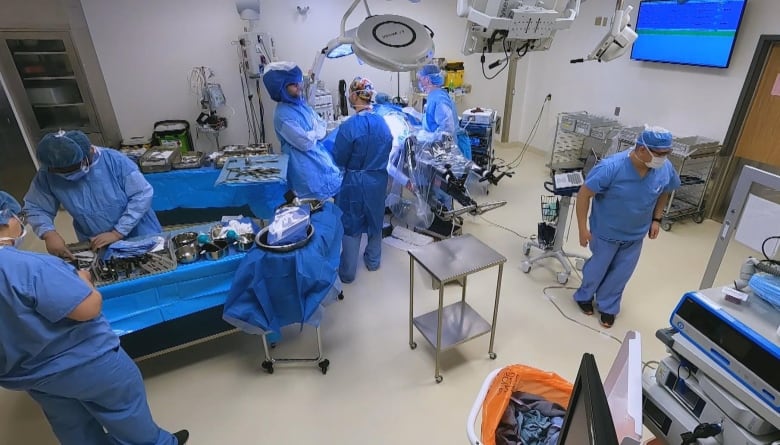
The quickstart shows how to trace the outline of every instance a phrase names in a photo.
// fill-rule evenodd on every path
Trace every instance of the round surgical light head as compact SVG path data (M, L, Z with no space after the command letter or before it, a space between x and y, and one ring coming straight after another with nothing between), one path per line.
M431 31L419 22L406 17L395 15L376 15L367 18L362 24L357 27L352 48L356 56L367 64L379 69L387 71L404 72L411 71L431 62L434 54L434 44Z

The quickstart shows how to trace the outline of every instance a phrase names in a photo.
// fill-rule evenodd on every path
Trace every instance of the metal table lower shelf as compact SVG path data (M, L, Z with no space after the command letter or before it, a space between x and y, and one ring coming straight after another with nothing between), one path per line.
M494 360L496 356L493 350L495 331L503 268L506 258L471 235L465 235L438 242L416 249L410 250L410 298L409 321L409 344L411 349L415 349L417 345L412 338L415 326L436 350L435 379L438 384L444 379L440 374L440 352L454 347L462 343L481 336L490 332L489 357ZM465 301L468 275L490 268L495 266L499 268L497 278L492 323L488 323ZM414 262L419 263L432 277L439 294L438 309L416 317L414 317ZM462 284L461 301L444 306L444 284L457 280Z
M446 350L454 347L464 342L486 334L491 331L491 324L479 315L471 306L464 302L457 302L443 307L442 321L441 350ZM425 314L415 317L413 321L414 325L432 346L436 347L438 326L438 309Z

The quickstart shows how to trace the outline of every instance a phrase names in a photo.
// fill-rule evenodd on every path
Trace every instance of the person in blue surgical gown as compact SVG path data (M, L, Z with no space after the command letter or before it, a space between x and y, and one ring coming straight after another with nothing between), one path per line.
M155 424L148 406L142 377L137 367L120 346L119 340L101 314L102 296L93 286L89 271L78 271L61 259L50 255L21 251L17 249L26 232L19 204L5 192L0 192L0 387L17 391L26 391L41 407L60 443L64 445L133 445L140 444L169 445L186 444L189 434L185 429L172 435Z
M457 109L453 100L447 91L443 89L444 77L438 66L431 64L422 67L417 74L419 90L427 93L427 101L424 112L423 120L423 129L428 132L446 132L456 139L458 147L466 159L471 159L471 147L469 139L464 130L460 127Z
M65 258L72 258L61 235L55 230L54 219L61 204L72 217L74 230L79 241L90 241L92 249L104 247L123 238L160 233L162 229L156 216L151 208L153 189L133 162L123 154L114 150L92 146L84 133L79 131L62 132L46 134L37 146L37 154L40 167L24 199L24 209L35 234L45 241L47 252Z
M357 77L350 83L348 100L356 113L339 127L335 142L333 155L337 166L344 170L344 180L340 192L336 197L336 203L343 212L342 221L344 228L339 276L344 284L355 280L361 239L363 233L367 233L367 244L363 257L364 263L368 270L373 271L380 268L383 218L388 175L387 170L389 157L393 142L393 137L384 119L372 111L371 101L374 90L372 83L368 79Z
M582 284L574 295L574 299L582 311L588 315L594 312L594 299L603 327L611 327L620 309L623 291L638 262L644 237L657 238L664 211L671 193L680 186L680 179L673 166L667 158L672 149L672 135L664 128L652 127L644 130L638 138L634 149L620 152L602 160L589 173L577 196L576 206L580 244L584 247L589 246L592 254L584 266ZM588 219L588 212L592 201L593 205Z
M289 156L287 175L288 186L301 198L329 199L335 196L339 189L342 179L340 171L334 164L333 159L320 141L326 137L326 124L306 102L303 87L303 77L301 69L291 62L275 62L267 65L263 78L263 82L272 100L277 102L274 117L274 130L281 144L281 151Z

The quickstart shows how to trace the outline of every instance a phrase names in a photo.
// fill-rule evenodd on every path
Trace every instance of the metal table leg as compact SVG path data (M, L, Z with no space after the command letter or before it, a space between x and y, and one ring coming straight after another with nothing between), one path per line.
M409 293L410 297L409 316L409 345L411 349L415 349L417 345L413 340L413 321L414 317L413 308L414 281L414 257L410 256L410 286Z
M462 280L462 303L466 302L465 301L466 295L467 279L467 276L463 276Z
M435 379L436 383L440 383L443 379L439 372L440 370L440 360L442 333L443 304L444 292L444 287L442 282L438 282L439 286L439 297L437 331L437 340L435 356Z
M497 281L493 315L491 327L491 334L489 348L489 358L494 359L498 356L493 352L494 342L494 338L496 329L497 317L499 303L500 293L503 271L504 264L502 263L497 266L499 267Z

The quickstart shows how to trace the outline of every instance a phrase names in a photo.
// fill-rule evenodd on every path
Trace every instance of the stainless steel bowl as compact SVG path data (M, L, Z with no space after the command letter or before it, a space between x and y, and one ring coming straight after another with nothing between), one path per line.
M307 229L307 234L306 238L296 243L285 245L268 245L268 233L269 227L263 228L256 237L255 242L262 249L273 252L289 252L305 246L312 238L314 234L314 227L310 224Z
M221 236L220 234L223 228L223 224L217 224L213 226L210 229L209 233L212 240L225 240L227 236Z
M251 249L255 241L255 233L245 233L239 235L235 245L237 250L242 252L247 251Z
M197 245L197 241L198 235L196 232L183 232L172 237L172 241L174 246L174 248L178 248L189 245Z
M226 256L228 252L228 242L224 240L215 240L210 243L204 244L201 248L201 254L205 256L209 260L218 260Z
M181 264L187 264L192 263L198 260L200 256L199 250L200 250L196 242L195 244L190 244L184 245L175 249L174 253L177 261Z

